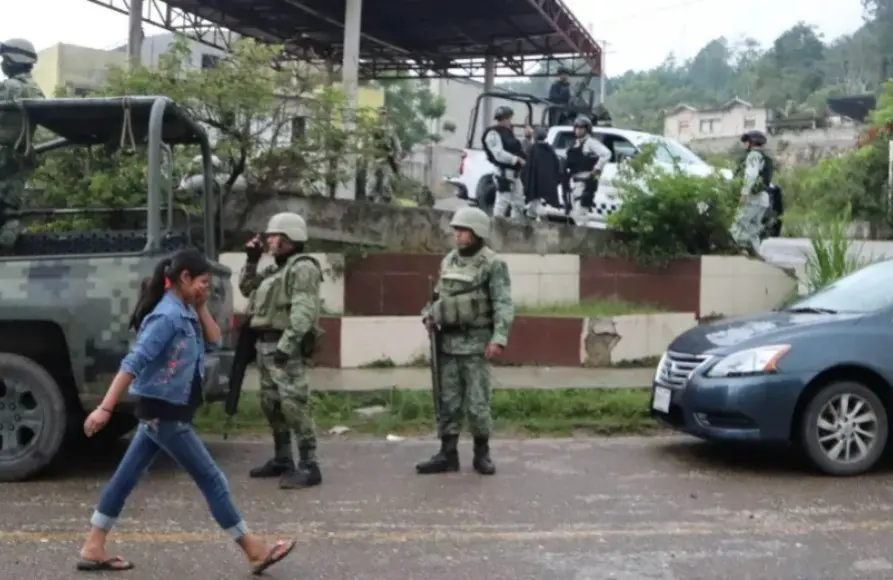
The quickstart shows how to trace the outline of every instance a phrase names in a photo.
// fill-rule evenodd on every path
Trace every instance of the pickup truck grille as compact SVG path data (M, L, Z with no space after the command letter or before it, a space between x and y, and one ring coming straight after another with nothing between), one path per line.
M684 388L692 372L710 358L706 355L693 355L667 351L662 358L655 375L655 382L660 385L678 389Z

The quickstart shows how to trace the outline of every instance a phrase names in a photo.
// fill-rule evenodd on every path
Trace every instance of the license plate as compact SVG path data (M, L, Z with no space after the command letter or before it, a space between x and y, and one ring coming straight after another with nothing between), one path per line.
M668 413L671 399L671 390L663 387L654 387L652 408L657 411L663 413Z

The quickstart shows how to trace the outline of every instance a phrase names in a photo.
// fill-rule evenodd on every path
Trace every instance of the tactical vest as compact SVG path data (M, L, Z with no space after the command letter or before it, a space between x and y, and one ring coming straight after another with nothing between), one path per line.
M451 252L441 268L438 298L432 303L431 314L434 322L445 329L454 328L487 328L493 325L493 310L489 292L488 266L495 258L497 254L485 246L474 256L467 258L462 257L455 251Z
M584 172L592 172L598 162L598 158L587 155L583 152L583 147L590 137L575 141L577 142L567 151L566 166L569 173L574 174Z
M516 166L498 162L486 144L486 138L491 131L497 132L501 139L504 150L514 156L526 159L521 141L516 138L511 128L500 126L502 125L495 125L485 130L482 136L482 141L483 149L488 160L494 165L502 169L515 169Z
M755 151L763 158L763 164L760 173L759 178L753 187L754 192L758 192L765 191L772 182L774 174L774 163L771 157L761 149L755 149L750 151ZM739 175L743 175L747 157L750 153L749 151L739 167Z
M321 270L319 262L311 256L299 255L291 258L282 266L263 279L249 300L250 327L258 329L270 329L283 331L289 328L290 324L289 316L290 312L291 298L286 291L286 273L298 262L304 260L312 261Z
M45 98L43 93L33 79L30 74L20 74L0 82L0 101L4 101L31 98ZM0 115L0 146L14 146L22 134L22 113L18 111L2 111ZM33 122L31 128L33 132Z

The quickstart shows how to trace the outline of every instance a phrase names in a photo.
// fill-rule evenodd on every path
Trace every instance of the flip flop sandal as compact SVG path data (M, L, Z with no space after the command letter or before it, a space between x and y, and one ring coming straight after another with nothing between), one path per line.
M119 557L113 557L103 561L82 560L77 563L76 568L79 571L99 572L114 571L125 571L134 569L134 564Z
M260 575L269 568L286 558L296 546L296 541L287 542L280 541L275 544L264 560L252 568L252 575Z

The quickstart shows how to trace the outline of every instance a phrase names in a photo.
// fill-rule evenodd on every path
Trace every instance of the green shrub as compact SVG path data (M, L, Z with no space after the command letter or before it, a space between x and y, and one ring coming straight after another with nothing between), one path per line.
M621 165L615 184L622 201L621 207L609 217L608 222L620 243L619 248L641 262L662 262L683 256L732 253L737 251L728 231L734 217L738 199L736 183L726 179L717 172L707 177L699 177L685 174L678 170L670 172L653 163L653 151L646 148L641 154Z
M871 263L873 259L857 255L862 245L855 245L847 235L847 228L850 223L851 212L848 206L843 213L814 226L809 237L812 253L806 256L805 272L807 291L812 293L857 270Z

